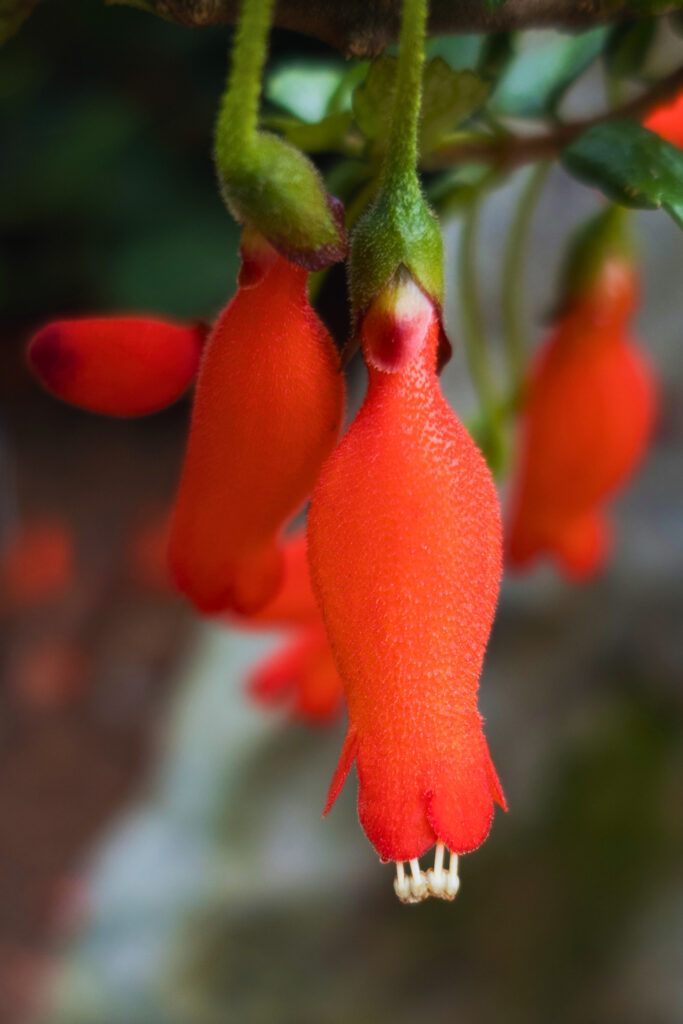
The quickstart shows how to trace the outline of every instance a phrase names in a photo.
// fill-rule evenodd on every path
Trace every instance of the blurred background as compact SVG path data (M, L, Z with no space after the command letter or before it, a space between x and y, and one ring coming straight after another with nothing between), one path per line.
M24 367L23 346L34 328L61 315L123 310L211 320L235 288L238 235L216 192L210 156L212 121L226 70L226 31L181 29L129 8L70 1L44 5L0 54L2 153L0 168L0 542L4 572L0 600L0 1021L52 1024L149 1024L406 1022L672 1024L683 1019L683 479L682 236L663 213L637 215L643 302L636 326L661 381L661 411L654 446L636 479L616 504L616 547L608 571L591 585L571 588L545 567L520 580L506 580L480 692L489 741L510 805L481 851L463 859L458 901L405 908L393 896L391 867L380 865L356 822L353 777L328 820L319 817L344 732L343 720L317 728L250 704L243 690L248 667L278 639L201 624L167 585L159 552L182 453L189 403L140 421L110 421L68 408L41 392ZM534 337L540 341L566 234L598 201L555 169L537 212L527 275ZM520 183L515 175L486 205L481 256L482 282L491 335L498 340L498 241ZM338 56L310 40L276 31L271 56L276 94L292 65L320 63L322 84ZM457 352L442 381L458 412L467 418L474 408L458 340L458 310L450 288L446 313ZM340 341L348 329L343 301L327 286L320 306ZM600 106L599 83L588 75L566 100L570 112ZM464 63L478 41L466 39L440 49ZM353 365L352 407L362 393L362 370ZM446 228L451 278L457 223Z

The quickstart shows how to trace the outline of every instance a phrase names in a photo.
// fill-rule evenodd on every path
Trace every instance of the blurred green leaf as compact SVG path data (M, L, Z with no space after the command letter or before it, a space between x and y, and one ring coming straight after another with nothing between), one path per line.
M540 116L553 112L564 94L571 85L586 69L603 49L607 38L607 29L601 27L584 33L571 35L557 32L527 33L521 38L520 48L506 69L493 94L491 105L495 112L518 116Z
M428 152L436 147L444 136L453 131L469 116L484 104L490 91L489 87L475 72L468 70L454 71L442 58L436 58L426 64L423 80L422 114L420 128L420 144L422 152Z
M371 64L366 79L354 92L352 104L353 115L358 126L368 140L381 144L386 142L389 134L397 65L396 58L383 54Z
M484 104L490 88L475 72L468 70L454 70L440 56L427 62L424 70L422 108L420 127L420 149L422 153L430 152L442 141L443 137L453 132L467 117ZM375 158L386 149L389 135L397 64L395 58L383 55L372 64L365 82L354 92L353 111L357 124L367 139L373 143L373 154Z
M263 119L264 126L281 133L293 145L309 153L326 152L337 152L346 153L348 148L344 140L352 124L352 116L350 112L332 113L314 125L292 117L280 116L271 116Z
M640 73L654 38L656 26L656 21L652 19L646 19L633 22L624 22L614 27L610 32L605 51L606 64L611 75L617 78L632 77Z
M635 122L623 120L597 125L587 131L564 151L563 164L575 177L599 188L611 199L629 208L664 208L679 225L683 227L683 152Z
M0 0L0 45L4 44L10 37L16 33L24 21L32 12L39 0Z
M485 0L487 8L491 11L496 11L502 7L507 0Z

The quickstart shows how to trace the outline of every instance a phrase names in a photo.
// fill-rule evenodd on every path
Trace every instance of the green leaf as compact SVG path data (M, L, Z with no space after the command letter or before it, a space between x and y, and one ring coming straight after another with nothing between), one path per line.
M420 131L420 152L428 152L436 148L443 137L453 131L476 110L483 106L490 91L489 87L475 72L468 70L454 71L442 58L435 58L426 64L423 79L423 92Z
M611 75L617 78L633 77L639 74L647 57L654 39L657 22L654 18L632 22L626 21L615 26L610 33L605 52L606 64Z
M19 28L24 21L32 12L37 3L37 0L0 0L0 45L3 45Z
M486 0L486 5L490 12L494 12L501 8L507 0Z
M329 115L316 124L310 124L292 117L282 116L270 116L262 119L265 127L282 133L288 142L297 148L309 153L328 152L336 152L347 153L345 139L352 123L352 116L350 112L343 112Z
M517 54L508 65L493 94L491 105L494 112L518 116L541 116L554 111L565 92L602 51L607 38L607 28L601 27L584 33L571 35L557 32L529 32L524 34Z
M436 148L444 136L451 133L486 101L490 87L472 70L454 70L440 56L426 63L423 75L423 92L420 128L420 151L425 154ZM372 142L373 158L378 159L386 150L390 129L397 63L394 57L383 55L371 64L366 80L354 93L353 111L356 122L366 138Z
M378 148L384 149L389 136L397 63L396 58L383 54L370 65L366 79L354 92L352 104L353 115L358 126L365 137L376 144Z
M562 161L567 170L581 180L599 188L610 198L624 206L638 208L664 208L681 227L683 208L683 152L635 122L623 120L610 122L592 127L564 151Z

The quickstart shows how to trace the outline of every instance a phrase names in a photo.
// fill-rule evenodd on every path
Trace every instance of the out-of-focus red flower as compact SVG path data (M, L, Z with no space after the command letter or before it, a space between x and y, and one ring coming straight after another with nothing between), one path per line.
M358 811L362 826L383 860L397 861L396 892L408 902L431 894L452 898L457 890L457 854L473 850L486 838L492 822L494 801L506 805L490 756L477 707L478 680L496 605L501 568L501 531L497 493L484 459L442 396L435 369L440 323L431 302L402 271L376 298L362 325L362 343L369 374L369 389L360 414L322 469L311 503L308 534L313 587L319 599L348 704L349 729L328 798L326 813L341 789L355 759L359 783ZM424 877L416 859L437 842L435 869ZM443 868L444 848L451 850L451 868L447 874ZM412 879L405 877L402 861L411 860Z
M85 652L81 650L73 640L60 636L47 636L36 642L32 643L17 651L10 660L9 673L10 687L17 701L32 711L51 711L67 705L80 698L87 688L89 680L90 662Z
M129 543L127 555L128 567L132 579L138 586L155 591L166 591L175 589L168 562L168 549L171 525L170 511L164 510L149 516L138 523Z
M0 552L0 580L2 592L2 605L12 609L21 608L55 598L64 590L73 576L74 560L72 536L67 527L59 520L45 519L26 523L13 533Z
M107 317L56 321L47 325L31 339L27 352L28 365L40 383L56 397L88 411L118 417L135 417L157 412L179 399L195 378L206 330L201 325L180 325L161 320L137 317Z
M318 724L325 724L334 719L341 708L343 697L342 685L337 671L324 627L321 622L319 626L312 626L297 631L291 640L257 665L249 676L247 687L250 695L257 702L266 705L287 705L291 716Z
M343 700L342 684L336 669L319 609L310 585L305 533L302 529L288 538L283 549L285 570L282 586L275 598L253 616L246 618L233 615L226 619L229 624L251 629L285 628L290 634L284 645L255 666L247 681L248 694L257 702L264 705L286 705L291 715L316 724L326 724L334 718L341 708Z
M683 90L670 102L656 108L643 123L645 127L654 132L667 141L678 147L683 149Z
M632 267L622 260L611 258L605 261L590 287L572 300L540 351L531 372L524 403L518 465L513 481L507 556L512 568L524 568L544 553L553 558L567 577L580 581L591 576L604 564L609 547L610 531L605 504L633 473L646 450L654 420L655 394L651 371L627 332L636 299L636 282Z
M343 413L344 387L337 353L331 338L307 300L307 272L278 255L260 236L245 232L242 248L243 262L238 291L219 318L208 341L200 367L187 453L174 514L170 547L171 566L178 585L202 612L214 613L229 609L246 614L255 613L273 598L282 581L283 559L279 541L280 530L310 494L321 464L336 441Z

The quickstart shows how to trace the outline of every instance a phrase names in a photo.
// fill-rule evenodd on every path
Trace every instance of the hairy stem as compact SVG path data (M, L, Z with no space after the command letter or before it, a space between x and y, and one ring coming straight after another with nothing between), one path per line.
M248 147L255 135L257 128L262 76L267 53L268 36L272 15L274 0L243 0L232 52L232 62L226 90L222 98L217 127L217 147L224 143L234 147Z

